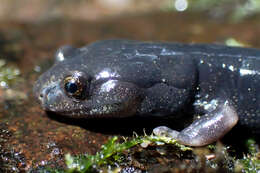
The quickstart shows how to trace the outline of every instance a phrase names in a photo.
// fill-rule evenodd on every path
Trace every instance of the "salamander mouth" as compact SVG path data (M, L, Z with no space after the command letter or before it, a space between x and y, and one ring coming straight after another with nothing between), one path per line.
M57 109L57 108L61 107L62 100L64 100L63 98L63 94L58 81L56 82L50 82L43 84L39 81L37 81L33 89L34 95L38 103L40 103L42 108L46 111L54 111L54 113Z

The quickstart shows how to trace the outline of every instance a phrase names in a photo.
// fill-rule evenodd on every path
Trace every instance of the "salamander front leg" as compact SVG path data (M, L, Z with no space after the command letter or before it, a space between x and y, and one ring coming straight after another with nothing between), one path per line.
M157 136L164 135L175 138L177 140L182 144L192 146L203 146L211 143L216 141L222 137L236 125L239 118L234 108L230 105L228 101L225 101L220 104L211 112L206 113L205 115L180 132L171 129L167 127L163 126L158 127L153 130L154 134L159 135Z

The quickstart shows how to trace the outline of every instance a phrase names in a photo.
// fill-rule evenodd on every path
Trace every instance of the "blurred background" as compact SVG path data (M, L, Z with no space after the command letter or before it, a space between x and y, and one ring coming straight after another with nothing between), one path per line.
M235 21L240 20L246 17L260 13L260 0L0 0L0 20L26 21L38 22L44 20L49 20L59 18L63 18L87 20L96 20L109 17L113 17L125 15L134 15L158 11L168 11L191 12L189 11L205 12L212 17L216 18L227 17Z

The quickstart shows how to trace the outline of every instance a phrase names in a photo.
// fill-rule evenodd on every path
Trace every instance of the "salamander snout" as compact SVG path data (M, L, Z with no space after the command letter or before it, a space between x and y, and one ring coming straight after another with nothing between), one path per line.
M55 107L60 103L60 100L62 100L62 96L63 94L58 84L54 82L55 83L48 84L47 86L45 85L41 86L41 85L36 83L35 87L34 88L34 94L37 100L42 106L46 111L54 111Z

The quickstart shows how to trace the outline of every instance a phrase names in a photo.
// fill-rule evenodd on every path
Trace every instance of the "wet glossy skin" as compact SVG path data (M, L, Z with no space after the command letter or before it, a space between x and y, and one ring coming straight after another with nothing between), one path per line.
M42 104L43 109L76 118L105 117L148 116L174 116L186 109L193 107L195 115L202 115L199 119L180 132L164 127L159 127L153 130L158 135L170 135L184 144L194 146L206 145L219 139L233 127L237 122L243 127L248 128L260 135L260 50L255 49L227 47L218 45L200 44L157 43L153 42L147 43L123 40L108 40L94 43L78 49L67 46L60 48L55 55L56 63L52 68L40 76L34 87L35 94Z

